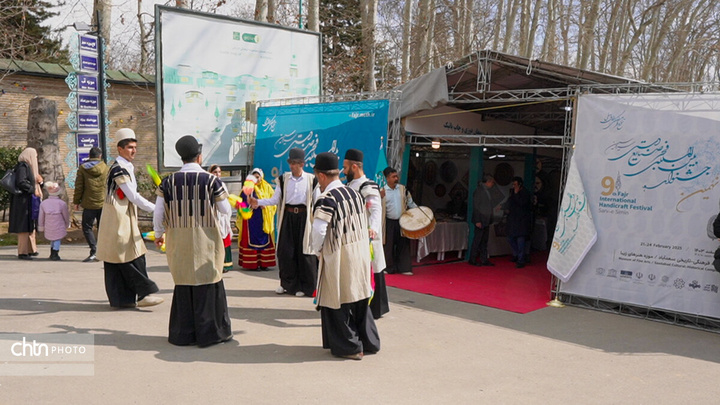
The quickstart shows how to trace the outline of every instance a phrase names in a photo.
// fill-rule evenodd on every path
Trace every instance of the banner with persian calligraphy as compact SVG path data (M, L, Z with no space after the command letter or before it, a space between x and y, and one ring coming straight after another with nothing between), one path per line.
M566 283L577 269L587 253L597 240L597 232L587 202L587 196L574 157L571 158L567 181L564 189L561 207L558 217L557 226L547 264L549 271Z
M711 225L720 208L720 113L720 94L665 93L630 95L583 95L578 100L576 142L573 158L586 193L587 206L597 229L597 241L588 252L572 278L561 285L562 292L690 314L720 318L720 275L712 266L713 254L720 243L712 234Z
M308 104L262 107L257 111L258 125L253 166L262 168L268 181L282 173L290 170L287 161L289 150L293 148L300 148L305 151L306 161L305 171L312 172L315 158L320 152L333 152L339 156L341 165L345 152L349 149L354 148L363 151L365 172L369 179L373 179L377 166L388 165L384 154L386 150L387 123L389 104L389 100L366 100L360 101Z

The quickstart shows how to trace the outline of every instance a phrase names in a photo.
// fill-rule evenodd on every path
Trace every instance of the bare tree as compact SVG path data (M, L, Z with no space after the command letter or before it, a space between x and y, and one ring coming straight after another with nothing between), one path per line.
M106 48L110 48L111 40L111 26L112 4L112 0L94 0L93 11L92 24L100 27L100 35L105 41ZM97 21L99 17L101 21Z
M319 24L319 0L308 0L307 19L307 29L311 31L318 32L320 31Z
M268 0L256 0L255 7L255 21L266 22L268 21L268 9L269 7Z
M401 57L402 55L401 70L402 82L406 82L410 79L411 75L410 55L411 55L410 49L412 37L412 25L413 27L412 12L413 0L405 0L403 8L402 20L403 26L401 47L402 45Z
M375 31L377 8L377 0L360 0L361 10L362 40L362 45L364 57L364 62L363 66L364 74L364 91L372 92L376 91L375 74L375 53L376 49L375 36Z
M541 52L540 56L544 59L555 62L557 54L557 23L558 19L557 0L547 0L547 22L545 30Z

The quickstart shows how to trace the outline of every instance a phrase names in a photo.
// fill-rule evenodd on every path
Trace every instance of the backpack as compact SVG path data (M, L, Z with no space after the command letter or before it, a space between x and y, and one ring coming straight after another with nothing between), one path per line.
M16 187L16 175L15 168L10 168L12 169L8 169L0 181L0 186L4 189L9 193L13 195L20 194L20 190Z

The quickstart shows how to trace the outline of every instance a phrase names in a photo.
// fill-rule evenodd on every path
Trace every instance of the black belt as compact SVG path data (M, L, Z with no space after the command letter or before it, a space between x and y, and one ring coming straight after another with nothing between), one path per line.
M302 212L306 212L306 206L304 205L286 205L285 207L285 211L297 214Z

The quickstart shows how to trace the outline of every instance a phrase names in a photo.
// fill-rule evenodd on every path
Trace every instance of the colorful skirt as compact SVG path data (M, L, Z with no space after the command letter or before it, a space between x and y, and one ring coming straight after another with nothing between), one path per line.
M239 240L239 253L238 264L244 269L251 270L255 270L259 269L263 270L267 268L276 266L275 251L275 245L271 238L266 246L262 248L252 247L249 244L250 237L249 236L248 227L244 225Z

